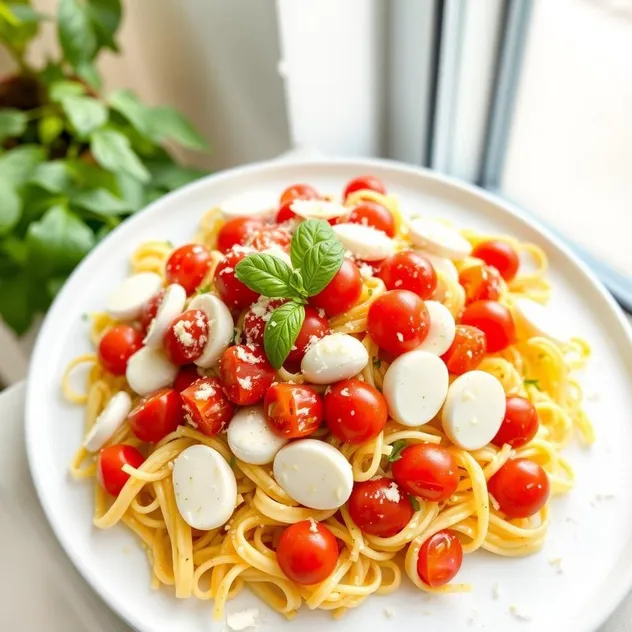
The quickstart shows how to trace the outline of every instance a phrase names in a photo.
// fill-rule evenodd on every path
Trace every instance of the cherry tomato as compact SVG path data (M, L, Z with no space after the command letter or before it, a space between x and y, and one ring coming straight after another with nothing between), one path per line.
M165 334L163 341L163 346L165 353L171 362L178 365L187 365L200 357L208 340L209 324L207 314L201 310L187 310L174 319Z
M264 400L264 408L266 413L268 426L276 435L289 439L304 437L316 431L323 421L324 413L323 400L318 392L310 386L297 384L279 383L271 386L266 393Z
M191 426L208 436L213 436L223 430L233 416L234 406L226 396L222 388L221 382L216 377L205 377L198 380L192 384L181 393L185 414L185 418Z
M136 436L143 441L156 443L176 429L184 421L184 412L182 406L182 399L179 393L173 389L161 389L142 398L128 416L129 425Z
M393 463L392 470L394 478L404 491L431 502L442 502L451 497L457 489L459 478L458 467L453 457L447 449L439 445L427 444L416 444L405 448L401 453L401 457Z
M105 370L116 375L124 375L126 371L128 361L131 356L143 346L143 336L138 330L131 326L127 325L119 324L106 331L100 341L97 353L99 361Z
M315 307L324 309L327 315L331 317L345 312L355 305L361 294L362 290L362 278L356 265L349 259L345 258L341 267L327 286L319 293L309 299L310 303Z
M463 325L457 325L454 340L452 344L446 353L442 357L450 373L457 375L461 375L466 372L473 370L481 363L484 358L487 348L486 336L479 328Z
M405 352L413 350L421 344L428 334L430 317L424 303L416 294L407 290L390 290L379 296L369 307L367 324L369 333L379 347L395 355L399 355Z
M214 281L215 287L220 297L227 306L231 309L241 310L247 307L256 301L259 295L236 278L234 270L236 266L248 253L241 250L232 250L226 253L217 266L214 275Z
M466 299L466 305L479 300L489 300L496 301L500 297L502 288L501 277L496 269L485 265L474 265L462 270L459 275L459 282L465 291Z
M488 491L498 503L500 510L510 519L529 517L537 513L547 502L550 491L550 486L548 476L541 466L530 459L522 458L515 458L507 461L488 482Z
M184 288L188 295L192 295L205 277L210 267L211 261L211 255L209 251L205 246L197 244L187 244L173 251L166 263L166 278L168 283L178 283Z
M316 189L310 185L306 184L295 184L285 189L280 198L279 202L281 206L290 203L295 200L300 199L320 199L320 195Z
M375 202L369 201L364 201L353 208L347 220L350 223L357 223L372 227L385 233L390 237L394 237L396 228L395 225L395 220L391 212L384 206Z
M106 447L99 452L97 463L97 477L101 485L106 492L113 496L118 496L127 481L131 475L122 470L123 466L127 464L136 469L140 467L145 459L139 450L129 445L124 445L120 444Z
M277 212L275 220L277 224L281 224L292 219L296 218L297 216L291 209L291 202L289 202L280 206L279 210Z
M362 190L371 190L382 194L386 194L386 189L383 183L376 177L368 175L370 176L362 176L351 180L346 187L343 194L343 199L346 200L348 196L357 191Z
M478 244L473 250L472 256L481 259L488 265L496 268L505 281L509 282L516 276L520 263L519 256L515 249L507 242L500 240L489 240Z
M290 580L302 585L312 585L324 581L336 568L339 553L337 540L333 534L324 524L311 520L306 520L288 526L281 535L276 551L277 560L282 571Z
M528 443L537 433L539 426L539 421L537 412L535 407L528 399L518 396L508 396L506 400L506 410L504 418L500 428L496 435L492 440L493 444L501 447L505 444L509 444L514 448L520 447Z
M363 381L356 379L347 379L334 384L326 391L324 399L324 412L327 425L333 435L343 441L353 443L361 443L377 436L385 426L388 415L387 405L385 399L377 389Z
M414 512L408 496L397 483L388 478L377 478L355 483L350 497L347 504L348 511L353 521L363 532L380 537L391 537L402 531L410 521Z
M437 285L437 277L433 266L427 258L411 250L399 252L385 259L379 268L378 275L384 282L388 290L398 289L411 291L424 300L431 299Z
M487 351L491 353L501 351L514 342L515 336L515 326L511 313L508 308L495 301L484 300L475 302L466 307L461 317L461 324L473 326L484 332L487 343Z
M263 222L259 219L248 217L239 217L228 221L221 228L217 237L217 248L223 253L227 252L236 245L244 245L254 232L263 227Z
M194 382L201 378L197 366L191 364L182 367L179 371L174 381L173 389L179 393L183 391Z
M254 345L235 345L226 349L220 361L220 378L227 396L233 403L244 406L254 404L262 401L266 392L271 385L276 373L268 361L262 349Z
M157 313L160 307L166 291L164 288L158 292L143 306L140 318L140 325L143 331L147 332Z
M309 346L319 339L328 334L330 330L328 319L318 311L310 306L305 306L305 317L298 335L284 365L287 369L293 372L300 370L300 364Z
M264 334L266 323L269 319L272 312L278 307L287 301L284 299L271 299L266 297L260 296L258 300L251 306L244 317L243 330L248 343L254 344L262 346L264 342Z
M292 230L291 226L284 224L279 225L266 225L254 231L247 240L247 245L258 251L262 251L271 248L279 248L286 251L290 245L292 237Z
M426 540L421 546L417 563L417 572L422 581L428 586L435 587L445 585L455 577L461 567L463 558L463 552L461 543L453 531L444 530L436 533Z

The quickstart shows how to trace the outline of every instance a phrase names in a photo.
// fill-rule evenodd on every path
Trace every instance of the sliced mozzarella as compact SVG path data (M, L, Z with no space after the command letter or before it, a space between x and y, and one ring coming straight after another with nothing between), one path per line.
M438 356L443 355L450 347L454 339L456 330L455 321L450 311L442 303L435 301L429 300L424 302L430 317L430 324L428 335L417 349L425 350Z
M383 384L383 394L387 402L390 414L402 425L413 427L419 426L429 422L436 416L444 402L448 389L449 380L448 371L443 361L435 354L422 350L415 350L397 357L385 372Z
M109 296L106 303L106 311L114 318L118 320L132 320L139 317L142 309L149 299L160 290L162 283L161 277L157 274L150 272L142 272L129 277L118 286Z
M367 350L359 340L347 334L341 333L336 333L325 336L313 344L308 350L301 363L301 370L308 381L317 384L328 384L355 376L367 365L369 358Z
M335 509L343 505L349 498L353 485L353 478L351 465L341 453L331 445L315 439L304 439L291 443L280 450L274 460L273 470L276 481L291 497L305 507L321 510Z
M456 230L436 220L428 218L417 218L409 220L408 224L409 234L410 238L414 245L434 255L451 259L462 259L470 254L472 249L470 243Z
M175 379L179 368L168 360L161 350L149 347L143 347L129 358L126 371L126 378L129 385L138 395L145 395L151 392L171 385Z
M219 208L226 219L232 219L240 217L264 217L268 215L272 215L276 210L278 206L278 197L274 192L265 190L255 190L237 194L226 199L219 205Z
M290 257L285 251L278 247L272 247L261 251L261 254L268 254L276 257L285 262L288 266L292 267L292 265Z
M516 326L517 334L519 339L528 339L535 336L543 336L549 338L558 343L563 343L568 340L564 326L560 321L556 320L555 316L545 307L531 299L519 298L514 303L512 307L512 312Z
M130 413L132 402L129 394L124 391L119 391L110 400L102 412L97 418L84 440L84 447L91 452L97 452L103 447L125 420Z
M455 265L450 259L432 254L432 253L422 250L417 250L418 253L428 259L437 273L439 273L447 279L458 281L459 274Z
M237 486L235 476L230 466L219 452L203 444L196 444L185 449L175 460L172 475L173 485L178 511L187 524L196 529L207 530L216 528L226 523L232 515L237 503Z
M491 441L499 430L505 413L506 403L506 397L502 386L498 379L485 372L476 370L465 373L456 378L449 388L448 393L442 413L442 425L447 436L456 445L467 450L475 450L483 447Z
M383 232L372 227L354 223L343 223L333 226L333 230L345 249L349 251L356 257L365 261L380 261L391 255L395 252L395 242Z
M227 439L231 450L237 458L246 463L260 465L271 463L277 453L288 441L276 435L269 429L264 411L262 406L251 406L242 408L233 416L227 431Z
M156 347L161 347L163 343L163 339L166 332L173 320L182 313L186 302L186 292L183 287L178 284L172 284L167 287L162 301L154 319L151 324L144 342L145 346Z
M188 309L198 309L203 311L207 316L209 324L208 340L200 357L194 362L199 367L208 368L216 363L230 344L234 333L234 321L228 308L219 297L213 294L200 294L193 299L189 305Z
M349 213L350 209L335 201L315 200L296 200L291 203L290 208L295 214L305 219L320 219L327 220L343 216Z

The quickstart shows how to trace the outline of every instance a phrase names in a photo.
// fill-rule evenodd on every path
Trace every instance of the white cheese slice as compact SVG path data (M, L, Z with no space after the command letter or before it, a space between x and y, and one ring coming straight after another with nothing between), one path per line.
M313 344L308 350L301 362L301 370L306 379L315 384L328 384L355 376L368 364L369 358L367 350L359 340L347 334L341 333L336 333L325 336Z
M512 313L516 327L516 332L519 339L528 339L535 336L541 336L546 337L558 343L564 343L569 339L564 326L560 321L556 320L555 315L542 305L530 299L524 298L518 298L512 306Z
M430 326L427 336L417 349L424 350L434 354L440 356L447 352L454 340L456 329L455 321L450 311L442 303L435 301L429 300L424 302L430 317Z
M276 435L269 429L263 407L262 405L246 407L239 409L230 422L227 432L227 438L230 449L237 458L249 464L260 465L271 463L279 450L288 442L288 441Z
M129 320L133 320L139 317L144 306L160 289L162 285L162 280L159 275L151 272L142 272L133 275L124 280L109 296L106 303L106 311L114 318L122 321Z
M126 371L126 378L129 385L138 395L144 395L172 384L180 368L173 364L167 359L162 350L149 347L143 347L129 358Z
M132 402L128 393L124 391L119 391L110 400L104 409L95 421L92 427L86 436L84 442L84 447L91 452L96 452L100 450L114 434L126 419L131 410Z
M273 215L276 211L278 206L278 195L272 191L264 190L253 190L234 195L224 200L218 207L227 220L242 217L264 217Z
M350 251L352 255L365 261L380 261L391 255L395 252L395 242L383 232L372 227L361 224L353 223L344 223L333 226L334 232L346 250Z
M187 295L183 287L178 284L172 284L167 287L162 301L154 319L150 325L144 343L147 346L159 348L162 347L164 337L169 327L175 318L181 314L185 306Z
M418 254L422 255L428 259L437 273L439 273L447 279L451 280L458 281L459 275L457 268L449 258L441 257L420 249L417 249Z
M188 309L199 309L205 313L209 322L208 339L201 356L195 360L195 364L203 368L208 368L217 363L230 344L234 333L234 322L229 309L220 298L213 294L200 294L193 299L189 305Z
M295 214L305 219L318 219L327 220L343 216L349 213L350 209L344 206L340 202L321 200L299 200L292 201L290 208Z
M436 220L428 218L417 218L408 220L409 236L414 245L432 254L450 259L462 259L471 253L472 248L469 242L456 230Z

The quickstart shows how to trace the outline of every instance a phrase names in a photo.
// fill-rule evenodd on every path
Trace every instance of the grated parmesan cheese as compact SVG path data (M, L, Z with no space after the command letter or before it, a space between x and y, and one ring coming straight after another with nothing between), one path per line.
M364 263L359 266L359 270L362 277L366 279L373 277L373 268L369 265Z
M394 610L390 608L385 608L384 611L384 615L389 619L394 617Z
M390 486L384 491L384 495L386 499L392 502L398 503L401 499L401 497L398 486L395 482L392 482Z
M257 619L259 616L259 610L256 608L249 608L241 611L227 614L226 621L229 628L236 632L240 632L247 629L256 627L257 623Z
M310 532L314 533L318 533L317 523L316 522L313 518L309 517L308 520L310 524L309 529Z
M404 340L404 337L402 333L401 332L397 332L396 335L397 339L401 342L405 341Z
M248 345L241 345L237 347L236 352L237 358L251 365L257 364L264 361L262 357L255 355L252 351L255 347Z
M492 588L492 593L493 599L497 600L500 598L501 594L500 586L499 582L495 582Z
M245 390L251 390L252 386L252 380L251 376L248 376L244 378L237 377L237 381L241 387Z
M551 565L555 570L557 574L562 574L564 571L562 564L562 560L563 561L561 557L555 557L557 558L553 558L549 559L549 565Z
M520 610L517 605L513 604L509 607L509 611L512 615L512 616L518 620L525 621L531 621L532 617L526 613Z
M216 394L216 391L212 384L206 383L202 383L195 393L195 398L203 401L207 401L208 399Z
M340 392L341 395L345 397L350 397L350 393L349 389L345 387Z
M192 334L187 330L191 325L190 321L180 320L173 326L173 330L177 340L185 347L190 347L195 344L195 340Z

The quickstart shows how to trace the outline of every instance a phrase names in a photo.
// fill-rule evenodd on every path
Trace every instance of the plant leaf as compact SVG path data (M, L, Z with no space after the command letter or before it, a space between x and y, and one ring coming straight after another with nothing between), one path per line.
M309 249L320 242L332 240L336 239L335 233L329 224L325 221L309 219L301 223L296 230L293 236L291 244L291 257L292 263L295 268L300 268L306 254Z
M107 190L102 188L98 188L78 193L70 198L71 205L91 212L101 217L107 218L133 212L131 205L115 196Z
M155 163L147 165L152 177L151 183L153 187L165 189L169 191L179 188L208 174L204 171L171 163Z
M99 72L93 63L87 61L78 63L76 70L78 75L88 83L94 90L100 90L102 86L102 80Z
M0 235L7 234L18 222L20 218L22 210L22 202L18 194L13 185L0 175Z
M172 107L160 106L151 110L151 120L152 138L158 142L160 142L168 138L173 140L184 147L195 150L208 150L209 147L207 141L202 137L189 120Z
M21 145L8 151L0 156L0 176L6 181L12 184L16 187L25 183L31 176L37 165L44 161L45 157L45 152L43 148L35 145Z
M86 96L66 96L61 101L62 108L73 126L81 138L85 138L92 132L97 129L102 127L107 122L108 116L108 111L105 105L98 100L94 98Z
M273 311L264 331L264 348L269 361L275 369L279 369L283 364L296 340L302 326L305 316L305 311L302 304L291 301L284 304Z
M336 240L334 241L323 241L316 244L307 251L304 258L300 269L302 274L305 289L308 296L313 296L323 290L333 278L341 267L344 260L344 248L340 242Z
M141 182L145 183L149 181L151 175L142 163L136 153L131 149L129 141L122 133L106 128L97 130L91 134L91 150L96 161L103 167L112 171L124 173Z
M97 40L88 5L80 0L59 0L57 16L58 28L58 35L64 56L73 67L77 67L82 62L91 60L97 51Z
M137 96L133 91L124 89L116 91L109 96L108 101L110 107L118 112L130 122L134 128L147 137L151 137L152 133L152 116L151 109L140 101Z
M13 276L0 279L0 314L5 323L14 330L17 335L25 333L29 328L32 322L34 314L29 301L29 294L28 290L29 282L29 278L23 272Z
M65 162L60 160L60 161L45 162L38 165L27 183L39 186L43 189L52 193L63 193L70 190L72 183L72 178L68 166Z
M88 5L90 14L97 39L97 45L100 47L106 47L118 53L118 47L114 39L114 36L120 24L122 11L120 0L88 0Z
M78 96L86 93L86 89L84 85L76 81L64 80L63 79L54 81L50 84L49 91L49 97L52 102L60 102L65 98L69 96Z
M41 118L38 122L38 135L42 144L47 146L53 143L61 134L64 128L64 122L62 118L56 115L48 115Z
M123 173L118 173L116 176L118 187L117 195L136 211L142 208L145 203L145 186L137 180Z
M239 262L235 268L235 275L239 280L253 290L268 297L275 297L290 298L298 295L290 283L292 276L292 269L281 259L272 255L255 253L247 256Z
M20 136L26 130L27 124L27 117L25 113L20 110L12 108L4 108L0 110L0 142L4 141L7 138Z
M394 441L392 445L392 450L390 454L386 459L390 462L394 462L402 458L401 453L407 446L407 442L403 439Z
M45 285L46 291L50 299L54 299L57 294L64 284L67 279L67 275L53 277L46 280Z
M8 47L20 52L24 51L28 42L37 35L39 26L39 21L45 17L36 12L28 5L21 2L0 2L0 40L6 43Z

